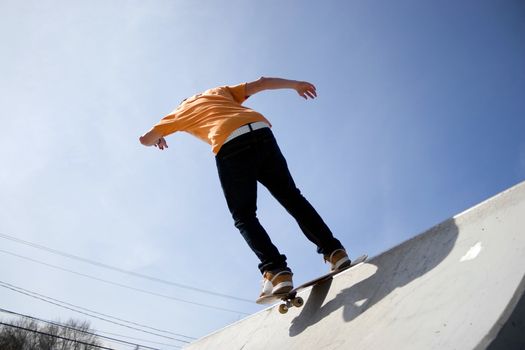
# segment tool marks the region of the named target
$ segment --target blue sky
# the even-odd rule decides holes
[[[218,181],[213,156],[208,145],[181,132],[167,138],[170,148],[163,152],[139,145],[138,137],[186,97],[215,86],[240,83],[265,75],[312,81],[317,87],[318,99],[305,101],[291,91],[268,91],[250,98],[245,104],[263,113],[270,121],[297,184],[354,257],[366,252],[373,256],[525,179],[525,21],[525,5],[519,1],[239,1],[29,1],[1,1],[0,103],[2,107],[0,149],[0,233],[132,271],[200,288],[255,300],[261,286],[256,259],[233,226]],[[68,273],[0,252],[0,280],[54,298],[122,318],[198,338],[245,316],[143,294]],[[123,284],[195,302],[251,313],[261,309],[258,305],[203,294],[126,275],[0,238],[0,248],[9,252]],[[259,196],[259,218],[294,269],[296,283],[323,273],[327,267],[284,210],[262,187]],[[0,287],[0,307],[46,319],[88,318]],[[98,330],[137,337],[136,332],[91,318],[91,325]],[[137,336],[163,342],[151,335]]]

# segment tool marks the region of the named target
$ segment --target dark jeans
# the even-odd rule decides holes
[[[296,220],[305,236],[316,245],[319,254],[329,254],[333,251],[342,247],[341,243],[334,238],[330,230],[316,211],[304,197],[296,186],[289,171],[287,164],[270,129],[264,128],[240,136],[223,145],[216,157],[216,162],[221,183],[228,207],[234,220],[235,225],[251,248],[260,260],[259,268],[261,272],[287,269],[286,256],[281,254],[275,246],[257,218],[256,214],[257,182],[263,184],[270,192]]]

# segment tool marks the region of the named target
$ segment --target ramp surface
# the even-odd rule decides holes
[[[524,305],[525,241],[525,182],[514,187],[452,218],[372,259],[367,262],[341,274],[332,280],[301,293],[306,302],[302,308],[292,308],[286,315],[281,315],[275,306],[264,310],[189,345],[188,349],[398,349],[525,349]]]

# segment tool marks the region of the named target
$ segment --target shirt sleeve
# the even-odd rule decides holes
[[[160,133],[163,137],[171,134],[177,131],[178,131],[178,125],[175,114],[169,114],[163,118],[155,125],[153,127],[154,130]]]
[[[233,97],[235,101],[241,104],[249,97],[246,93],[246,83],[243,83],[238,85],[232,86],[227,86],[228,89]]]

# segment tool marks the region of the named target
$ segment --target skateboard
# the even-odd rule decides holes
[[[294,307],[301,307],[304,303],[303,297],[297,296],[297,293],[309,287],[317,285],[323,282],[332,278],[336,275],[353,267],[361,263],[365,262],[368,256],[365,254],[360,256],[351,262],[351,265],[341,270],[337,270],[323,275],[310,281],[304,283],[293,289],[289,292],[285,293],[272,294],[262,298],[257,301],[258,304],[271,304],[280,300],[283,302],[279,306],[279,312],[283,314],[287,313],[289,308]]]

